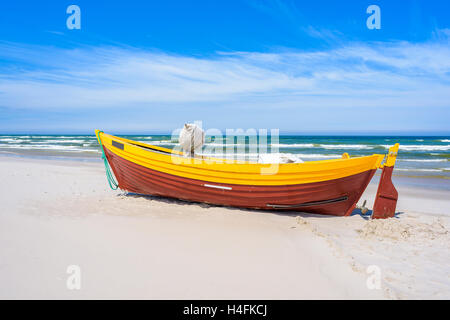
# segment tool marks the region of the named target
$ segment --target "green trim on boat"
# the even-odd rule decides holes
[[[104,152],[104,149],[101,140],[99,136],[100,133],[103,133],[103,131],[97,131],[96,134],[101,148],[102,154],[102,158],[104,161],[105,168],[106,170],[106,174],[107,180],[109,185],[112,190],[117,190],[118,188],[118,184],[115,180],[113,173],[111,170],[111,169],[106,156]]]

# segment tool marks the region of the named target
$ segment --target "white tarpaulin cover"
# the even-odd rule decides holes
[[[186,156],[192,155],[198,150],[202,147],[205,141],[205,133],[200,127],[195,124],[191,124],[187,123],[189,124],[185,124],[179,135],[179,143],[183,151]]]
[[[266,154],[260,154],[258,159],[258,163],[270,164],[271,163],[301,163],[304,161],[294,154],[282,154],[276,153],[270,154],[272,153],[268,153]]]

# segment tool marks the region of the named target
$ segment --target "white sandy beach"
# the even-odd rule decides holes
[[[397,185],[399,191],[398,218],[372,221],[359,215],[348,217],[330,217],[308,214],[282,214],[211,206],[158,198],[125,195],[120,191],[111,191],[107,185],[102,163],[28,159],[0,156],[0,299],[28,298],[99,299],[103,298],[148,299],[348,299],[391,299],[450,298],[450,191],[415,188]],[[66,285],[68,265],[78,265],[81,269],[81,290],[69,290]],[[377,265],[381,272],[381,288],[372,290],[367,287],[367,266]],[[371,208],[377,185],[372,183],[363,197]]]

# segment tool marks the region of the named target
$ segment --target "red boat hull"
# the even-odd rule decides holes
[[[197,202],[201,202],[219,205],[257,209],[307,212],[321,214],[342,216],[351,214],[365,189],[375,173],[375,169],[346,177],[327,181],[293,185],[273,186],[261,186],[215,183],[181,177],[153,170],[131,162],[118,156],[104,148],[105,153],[121,189],[134,193],[148,195],[156,195]]]

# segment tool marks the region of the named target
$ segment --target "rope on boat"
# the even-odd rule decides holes
[[[115,180],[106,156],[104,150],[101,139],[100,140],[99,134],[104,132],[102,131],[98,131],[96,134],[101,148],[102,154],[102,158],[104,161],[105,168],[106,170],[106,174],[107,180],[109,185],[112,190],[117,190],[118,188],[118,184]]]

